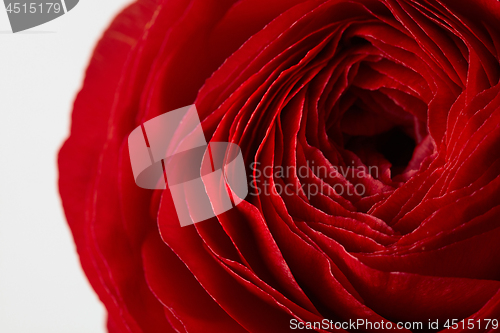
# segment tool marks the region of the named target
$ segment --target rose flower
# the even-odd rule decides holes
[[[71,134],[59,154],[60,192],[84,271],[107,310],[109,332],[286,332],[301,328],[318,331],[375,332],[381,329],[403,332],[467,331],[494,332],[500,316],[500,2],[493,0],[270,0],[180,0],[158,1],[139,0],[117,16],[96,47],[73,111]],[[170,189],[152,190],[138,187],[133,176],[127,139],[132,131],[153,118],[188,105],[196,105],[206,141],[237,143],[245,163],[249,194],[235,208],[204,221],[181,228]]]

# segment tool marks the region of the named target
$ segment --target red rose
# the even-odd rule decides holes
[[[500,316],[500,82],[500,3],[494,0],[334,0],[330,1],[252,0],[230,1],[195,0],[143,1],[132,4],[115,19],[95,49],[82,89],[75,102],[71,135],[59,154],[61,196],[85,272],[109,313],[109,332],[282,332],[304,327],[324,331],[376,332],[407,325],[405,331],[440,330],[494,332]],[[207,141],[225,141],[239,144],[245,161],[251,193],[236,208],[207,221],[181,228],[169,190],[144,190],[135,185],[127,144],[128,135],[145,121],[188,104],[196,104]]]

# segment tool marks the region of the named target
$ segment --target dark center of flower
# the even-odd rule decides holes
[[[344,148],[356,153],[362,148],[372,154],[379,154],[389,162],[391,163],[391,175],[394,177],[402,173],[407,167],[412,158],[416,145],[415,139],[409,135],[407,133],[403,127],[394,127],[385,132],[371,136],[344,136]]]
[[[366,166],[382,168],[390,164],[391,179],[403,174],[419,165],[418,161],[411,162],[419,145],[427,135],[426,112],[427,106],[409,90],[405,88],[407,84],[402,77],[396,77],[400,67],[394,69],[390,66],[399,66],[382,58],[373,57],[368,61],[363,61],[358,65],[351,68],[349,73],[350,81],[347,88],[335,108],[337,114],[331,123],[338,125],[333,125],[329,132],[330,136],[339,146],[356,154]],[[404,181],[406,177],[399,177],[397,181]],[[388,76],[384,71],[390,72],[393,77]]]
[[[395,127],[387,132],[375,137],[377,150],[392,164],[392,174],[395,175],[399,174],[406,168],[412,157],[416,145],[414,139],[405,133],[401,128]]]

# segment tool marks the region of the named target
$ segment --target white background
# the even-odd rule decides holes
[[[131,0],[80,0],[77,6],[65,15],[55,20],[21,33],[12,34],[3,2],[0,5],[0,279],[0,332],[5,333],[80,333],[105,333],[105,311],[86,279],[80,266],[70,232],[65,221],[57,190],[57,178],[56,155],[62,143],[69,133],[70,114],[74,98],[80,87],[85,69],[96,42],[112,19]]]

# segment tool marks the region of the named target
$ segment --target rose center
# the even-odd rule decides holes
[[[410,164],[418,145],[427,136],[426,124],[410,113],[404,110],[392,100],[380,91],[371,91],[352,86],[343,97],[339,127],[341,140],[336,142],[343,148],[356,154],[366,166],[379,166],[390,163],[391,179],[404,173]]]
[[[416,145],[414,138],[413,138],[405,132],[404,128],[399,127],[395,127],[383,133],[371,136],[355,136],[348,138],[344,144],[344,148],[356,152],[360,146],[364,146],[365,154],[367,153],[376,155],[380,154],[384,158],[391,163],[391,174],[393,177],[402,173],[407,167],[412,158]]]

